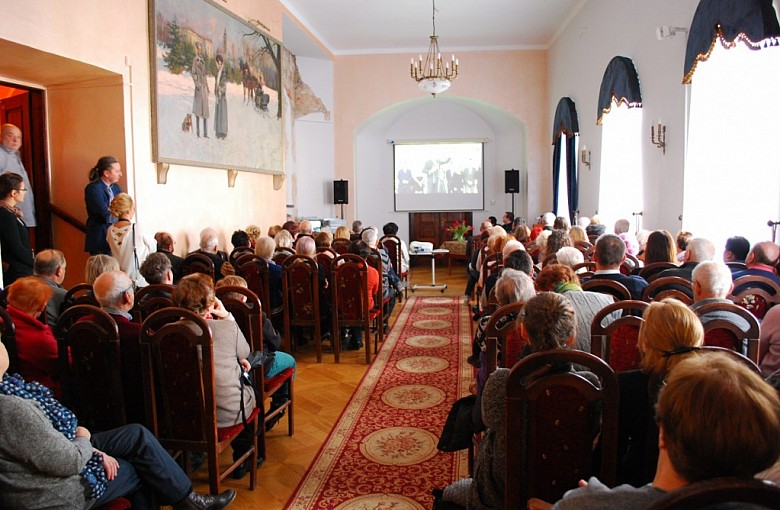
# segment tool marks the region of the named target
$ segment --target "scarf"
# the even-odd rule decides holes
[[[71,441],[76,438],[75,434],[78,423],[76,415],[54,398],[49,388],[37,382],[27,382],[18,374],[10,375],[6,374],[0,382],[0,394],[15,396],[28,400],[34,401],[49,419],[53,427]],[[90,489],[89,499],[96,500],[104,494],[108,482],[103,464],[103,456],[95,451],[80,474]]]
[[[1,207],[7,210],[13,214],[14,214],[17,219],[21,220],[23,216],[21,209],[15,206],[11,206],[6,203],[7,202],[1,201],[0,202],[0,207]]]
[[[575,283],[571,282],[561,282],[555,286],[554,291],[556,293],[562,293],[570,291],[582,291],[581,287]]]

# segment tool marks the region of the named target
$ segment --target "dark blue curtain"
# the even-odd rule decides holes
[[[558,193],[560,177],[560,163],[561,145],[566,143],[566,172],[568,184],[567,191],[569,213],[571,225],[575,223],[575,217],[578,206],[578,186],[576,140],[575,134],[579,132],[578,119],[575,104],[569,97],[562,97],[558,103],[553,124],[553,144],[554,148],[553,161],[553,212],[558,216]]]
[[[637,72],[633,62],[629,57],[617,56],[610,61],[605,71],[601,84],[598,103],[597,124],[600,125],[604,114],[610,110],[613,99],[619,104],[623,103],[631,107],[641,107],[642,101],[640,86]]]
[[[753,47],[760,48],[759,42],[770,37],[780,36],[780,26],[771,0],[701,0],[694,15],[688,39],[686,51],[683,83],[690,84],[698,62],[707,60],[718,36],[729,43],[741,38]]]

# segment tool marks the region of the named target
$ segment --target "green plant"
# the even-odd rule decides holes
[[[463,241],[465,238],[465,234],[473,230],[473,227],[469,225],[468,226],[464,219],[463,221],[457,220],[454,224],[446,229],[447,232],[452,234],[453,240],[458,241]]]

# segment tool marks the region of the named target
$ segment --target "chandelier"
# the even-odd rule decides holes
[[[453,54],[450,61],[443,62],[439,48],[435,25],[435,0],[433,0],[433,33],[430,37],[431,42],[427,53],[425,59],[420,55],[417,61],[413,58],[411,60],[410,73],[412,78],[418,83],[418,87],[423,91],[431,94],[435,97],[436,95],[445,91],[450,87],[451,83],[458,75],[458,61]]]

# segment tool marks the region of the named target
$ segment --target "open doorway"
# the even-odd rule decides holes
[[[43,90],[9,83],[0,82],[0,124],[10,123],[18,127],[22,133],[22,145],[19,151],[20,158],[30,181],[36,209],[36,227],[30,228],[30,242],[36,252],[52,246],[52,233],[49,209],[49,188],[46,139],[46,129],[45,94]]]

